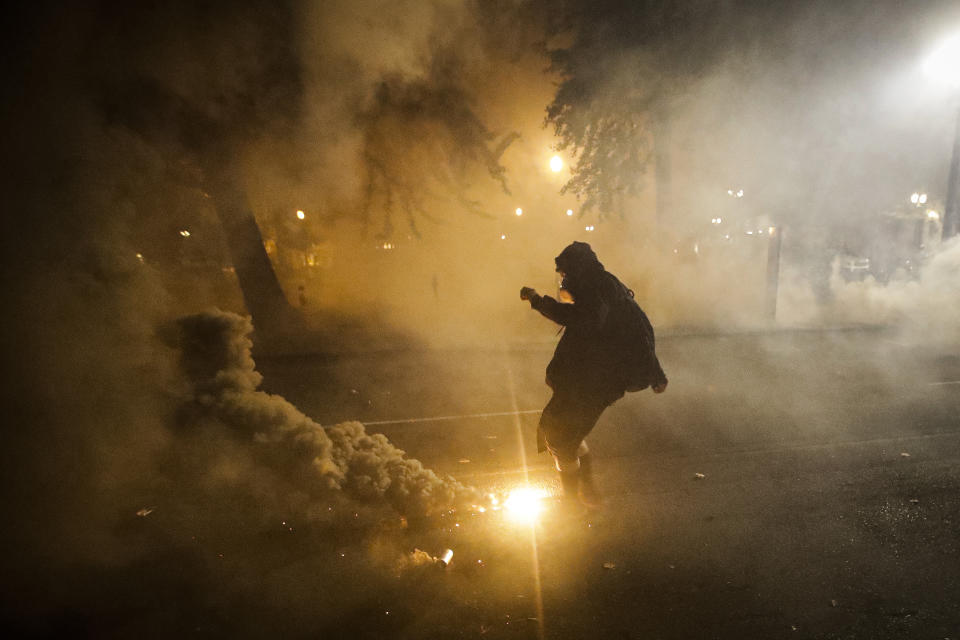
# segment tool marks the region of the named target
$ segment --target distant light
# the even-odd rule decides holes
[[[920,194],[918,193],[913,193],[910,198],[911,203],[916,204],[919,202]]]
[[[296,210],[296,215],[298,219],[303,220],[305,217],[305,212],[301,210]]]
[[[923,65],[923,71],[928,77],[948,85],[960,86],[960,36],[954,36],[940,44],[936,50],[927,58]]]
[[[501,234],[500,238],[501,240],[505,240],[507,236],[505,234]]]
[[[585,227],[585,230],[589,232],[594,230],[595,227],[593,225],[589,225]]]
[[[734,194],[734,192],[733,191],[728,189],[727,192],[728,195],[733,196]]]
[[[523,523],[532,524],[543,509],[542,500],[548,496],[547,492],[543,489],[528,486],[524,486],[513,490],[503,504],[508,516],[514,521]]]
[[[736,195],[739,198],[743,197],[744,193],[745,192],[741,189],[739,190],[738,191]]]
[[[940,218],[940,214],[936,211],[932,210],[928,210],[927,213],[927,217],[932,220],[939,220]]]
[[[572,209],[567,209],[566,211],[566,215],[569,216],[573,216],[574,213]]]
[[[188,237],[192,234],[188,231],[189,230],[183,229],[179,231],[179,234],[183,237]]]
[[[928,194],[924,193],[919,195],[919,203],[924,205],[927,201],[927,195]]]
[[[144,262],[144,258],[142,254],[140,253],[136,253],[135,255],[136,257],[141,263]]]
[[[751,230],[749,230],[745,232],[747,233],[745,234],[749,235],[753,235],[754,232]]]
[[[694,253],[698,255],[699,255],[699,244],[697,243],[695,243],[693,247]]]
[[[776,230],[777,229],[773,226],[769,226],[771,227],[768,227],[768,232],[770,235],[774,235]]]
[[[518,207],[515,209],[515,213],[518,217],[523,215],[523,211],[522,208]]]
[[[559,155],[555,155],[550,159],[549,164],[551,171],[555,173],[560,172],[563,168],[564,164],[562,159]]]

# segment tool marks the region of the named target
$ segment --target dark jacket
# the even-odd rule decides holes
[[[603,267],[587,244],[575,242],[556,258],[558,270],[565,274],[563,287],[569,290],[575,301],[571,304],[562,303],[549,296],[535,296],[530,300],[532,308],[565,328],[546,372],[546,382],[556,392],[576,392],[600,397],[612,402],[623,395],[626,390],[634,390],[667,381],[654,352],[652,327],[649,327],[649,341],[645,339],[643,364],[647,370],[645,384],[638,386],[630,381],[631,375],[625,368],[623,342],[617,336],[617,322],[611,320],[624,318],[623,305],[635,305],[632,292]]]

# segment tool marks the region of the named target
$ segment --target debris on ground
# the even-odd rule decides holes
[[[911,454],[907,452],[901,452],[900,455],[902,457],[907,458],[911,457]]]
[[[698,472],[694,474],[694,478],[697,479],[705,479],[706,477],[706,475]]]
[[[149,515],[154,511],[154,507],[145,507],[140,509],[135,513],[139,517],[145,517]]]
[[[917,504],[919,503],[919,499],[913,498],[908,501],[912,504]]]
[[[605,562],[601,565],[604,569],[611,570],[616,568],[616,564],[611,562]]]

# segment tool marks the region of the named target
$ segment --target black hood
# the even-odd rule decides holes
[[[555,258],[556,269],[570,276],[578,277],[592,273],[601,272],[605,269],[588,243],[576,241],[569,245]]]

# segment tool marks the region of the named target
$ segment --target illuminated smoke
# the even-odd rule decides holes
[[[242,443],[249,442],[254,464],[264,466],[305,493],[319,497],[337,490],[363,502],[385,502],[401,514],[416,516],[431,515],[475,498],[474,492],[451,478],[442,478],[392,444],[381,434],[369,434],[360,422],[347,422],[325,428],[305,415],[282,397],[257,390],[262,379],[251,356],[251,324],[248,319],[228,312],[211,311],[182,318],[179,322],[181,333],[181,364],[191,386],[191,395],[182,410],[182,419],[189,428],[204,428],[209,431],[221,426]]]

